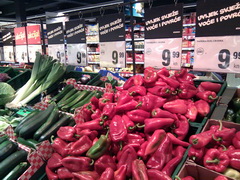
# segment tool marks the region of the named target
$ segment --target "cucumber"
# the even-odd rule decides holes
[[[17,143],[15,143],[9,140],[8,140],[4,141],[4,142],[0,144],[0,161],[4,160],[6,158],[11,154],[16,151],[18,147]]]
[[[65,114],[61,117],[63,118],[58,119],[60,120],[52,126],[40,137],[38,141],[40,142],[45,140],[50,139],[51,136],[56,134],[56,133],[61,126],[64,126],[68,124],[69,122],[69,118],[70,120],[71,116]]]
[[[73,85],[67,85],[64,89],[51,99],[51,101],[57,102],[62,98],[71,90],[74,88]]]
[[[69,98],[73,95],[78,91],[78,90],[74,88],[72,89],[62,98],[61,99],[57,104],[58,105],[62,104],[63,101]]]
[[[34,134],[33,137],[35,140],[38,140],[43,133],[47,131],[47,129],[49,129],[59,118],[59,112],[57,107],[55,107],[46,121]]]
[[[74,113],[75,109],[84,105],[85,104],[89,103],[90,99],[95,95],[96,95],[97,92],[96,91],[92,91],[88,96],[87,94],[87,98],[86,96],[82,101],[80,101],[71,107],[70,112],[73,113]]]
[[[17,140],[19,143],[24,145],[30,148],[32,148],[36,149],[37,147],[38,142],[32,139],[29,139],[25,140],[24,138],[18,137]]]
[[[32,136],[35,132],[37,130],[45,123],[48,117],[51,113],[55,107],[55,105],[54,104],[50,104],[47,109],[38,114],[37,117],[33,116],[31,121],[20,129],[19,134],[20,137],[27,138],[32,137]]]
[[[2,161],[0,163],[0,179],[2,179],[16,166],[20,163],[27,160],[27,157],[28,153],[26,151],[22,150],[18,151],[17,151],[13,153]]]
[[[0,137],[0,144],[4,142],[4,141],[9,139],[10,138],[6,135],[4,135]]]
[[[26,162],[22,162],[20,163],[11,170],[2,180],[15,180],[19,178],[19,176],[20,176],[26,171],[28,167],[28,163]]]
[[[97,80],[97,81],[95,81],[94,83],[91,84],[91,86],[98,86],[104,82],[102,80]],[[90,85],[90,84],[89,85]]]
[[[83,91],[77,91],[77,92],[67,99],[64,100],[64,102],[63,100],[61,104],[58,104],[58,106],[60,109],[64,106],[68,104],[78,97],[78,95],[79,97],[82,92]]]
[[[90,91],[84,90],[83,90],[81,94],[66,105],[62,107],[62,108],[63,111],[67,111],[73,106],[77,103],[82,100],[89,94],[90,94]]]
[[[23,126],[25,123],[27,123],[25,124],[29,123],[29,120],[32,120],[32,116],[33,117],[42,111],[36,110],[32,112],[23,118],[21,122],[18,124],[14,131],[17,135],[18,134],[20,130]]]

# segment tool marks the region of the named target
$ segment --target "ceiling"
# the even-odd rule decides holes
[[[89,9],[96,7],[94,6],[98,6],[100,7],[105,4],[115,4],[125,1],[123,0],[100,0],[102,1],[96,0],[0,0],[0,22],[7,21],[15,21],[16,16],[16,12],[15,1],[20,1],[22,4],[24,1],[26,15],[28,19],[30,18],[36,17],[39,15],[44,15],[46,11],[47,12],[67,12],[66,10],[78,9],[82,9],[87,8],[85,9],[91,8]],[[170,4],[169,3],[173,4],[175,0],[154,0],[153,6],[154,5]],[[178,2],[181,2],[186,4],[189,3],[194,3],[197,1],[195,0],[178,0]]]

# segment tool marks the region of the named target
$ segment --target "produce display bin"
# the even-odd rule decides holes
[[[11,85],[15,90],[17,90],[23,86],[30,78],[31,74],[31,71],[29,70],[26,70],[22,71],[22,72],[18,74],[14,77],[7,81],[7,83]]]
[[[0,67],[0,73],[7,73],[11,68],[12,67]]]

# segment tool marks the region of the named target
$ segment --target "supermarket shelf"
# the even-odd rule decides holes
[[[88,62],[88,64],[100,64],[100,62]]]
[[[135,62],[135,64],[144,64],[144,62]],[[133,62],[126,62],[126,64],[133,64]]]
[[[134,41],[144,41],[144,38],[134,38]],[[126,39],[126,41],[132,41],[132,39]]]
[[[194,50],[193,46],[192,48],[182,48],[182,50],[187,51],[193,51]]]
[[[99,42],[88,42],[85,44],[99,44]]]
[[[86,33],[87,37],[88,36],[100,35],[96,32],[94,33]]]
[[[196,24],[194,23],[192,24],[183,24],[183,28],[184,27],[196,26]]]
[[[144,49],[135,49],[135,51],[144,51]],[[132,51],[132,49],[126,49],[126,51]]]
[[[89,55],[99,55],[101,53],[99,52],[88,52]]]

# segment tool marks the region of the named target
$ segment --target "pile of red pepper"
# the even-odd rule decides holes
[[[189,158],[211,170],[213,170],[222,173],[229,167],[233,168],[240,171],[240,131],[236,132],[236,128],[228,128],[223,126],[221,120],[219,125],[211,125],[209,130],[199,133],[201,134],[192,135],[189,139],[190,144],[192,145],[188,152]]]
[[[195,77],[184,69],[177,71],[171,76],[166,67],[159,70],[150,67],[145,69],[144,76],[136,75],[128,79],[125,83],[123,87],[118,87],[116,93],[104,93],[101,99],[93,97],[89,103],[84,105],[80,113],[83,118],[82,122],[78,122],[75,127],[62,127],[57,131],[58,138],[55,139],[52,145],[55,152],[48,162],[46,167],[46,171],[49,179],[87,179],[124,180],[130,178],[138,180],[156,179],[169,180],[174,170],[181,160],[189,143],[184,141],[188,133],[189,128],[189,124],[188,120],[195,121],[198,115],[204,117],[209,113],[210,109],[209,103],[213,102],[217,97],[216,93],[220,90],[221,84],[206,82],[202,83],[196,88],[193,81]]]

